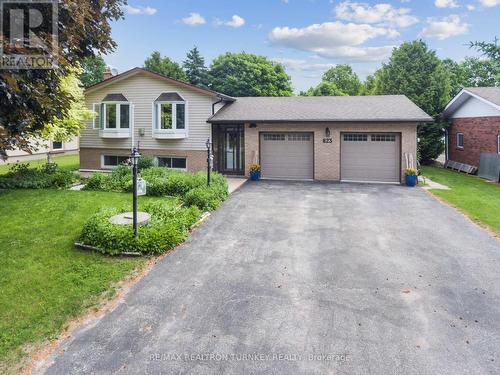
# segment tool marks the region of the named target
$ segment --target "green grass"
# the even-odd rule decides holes
[[[486,181],[476,176],[472,176],[457,172],[436,167],[422,166],[423,175],[434,181],[448,186],[452,190],[429,190],[435,195],[456,207],[466,214],[472,219],[487,226],[500,235],[500,185]]]
[[[77,154],[72,155],[54,156],[53,161],[59,165],[62,169],[71,170],[79,170],[79,157],[80,156]],[[47,162],[47,158],[46,157],[36,160],[24,161],[20,163],[29,163],[31,167],[36,167],[44,164]],[[10,168],[15,162],[0,165],[0,175],[8,173]]]
[[[80,191],[43,190],[0,191],[0,215],[3,219],[0,228],[0,373],[13,372],[26,354],[23,348],[58,336],[67,322],[98,302],[104,293],[113,293],[113,285],[146,262],[145,258],[113,258],[75,249],[73,243],[79,234],[85,220],[102,206],[115,207],[131,206],[131,194]],[[139,203],[154,199],[159,198],[140,197]]]

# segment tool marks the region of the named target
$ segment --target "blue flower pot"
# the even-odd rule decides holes
[[[417,176],[415,175],[407,175],[409,176],[405,176],[406,185],[410,187],[413,187],[417,185]]]
[[[252,181],[256,181],[260,179],[261,175],[261,172],[260,171],[256,171],[254,172],[250,172],[250,177]]]

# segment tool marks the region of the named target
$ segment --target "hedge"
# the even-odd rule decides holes
[[[64,170],[58,167],[57,163],[47,163],[35,168],[30,168],[28,163],[19,163],[12,166],[7,174],[0,176],[0,189],[33,189],[56,188],[66,188],[70,186],[75,182],[78,181],[78,177],[71,171]]]
[[[119,225],[110,223],[109,218],[124,211],[115,209],[103,209],[92,216],[85,224],[78,240],[79,243],[93,247],[106,254],[117,255],[124,253],[140,253],[146,255],[159,254],[173,248],[185,239],[191,227],[201,217],[201,211],[195,207],[184,208],[176,207],[167,202],[149,202],[141,209],[151,215],[151,219],[149,223],[138,228],[138,238],[134,237],[131,225]]]

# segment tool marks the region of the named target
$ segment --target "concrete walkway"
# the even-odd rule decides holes
[[[500,242],[449,207],[443,205],[422,190],[396,186],[259,181],[246,184],[232,195],[179,249],[163,259],[131,291],[114,311],[78,330],[46,363],[48,374],[434,374],[500,374]]]

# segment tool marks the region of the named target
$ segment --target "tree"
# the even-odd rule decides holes
[[[45,139],[60,141],[68,141],[84,127],[84,122],[94,117],[94,112],[88,109],[85,103],[84,91],[81,82],[78,77],[82,74],[82,70],[72,69],[69,74],[61,79],[60,84],[60,91],[72,98],[70,106],[65,116],[61,118],[56,116],[48,123],[44,127],[39,134]]]
[[[307,92],[301,92],[300,96],[345,96],[346,94],[339,89],[334,83],[327,81],[323,81],[315,87],[311,87]]]
[[[265,57],[244,53],[227,53],[216,58],[212,63],[209,70],[210,84],[212,89],[231,96],[291,96],[293,93],[290,76],[287,74],[283,65],[273,62]]]
[[[467,86],[466,81],[466,73],[463,64],[460,64],[451,59],[444,59],[442,62],[445,69],[449,77],[451,87],[450,96],[453,97],[459,93],[463,87]]]
[[[153,71],[173,79],[184,81],[188,81],[188,77],[180,65],[176,62],[167,57],[162,57],[159,51],[154,51],[149,58],[146,59],[144,63],[144,67],[149,70]]]
[[[377,86],[377,76],[378,75],[374,74],[366,77],[366,79],[363,83],[360,91],[360,95],[367,96],[374,95],[376,94]]]
[[[187,76],[189,82],[195,85],[203,87],[208,87],[208,71],[205,65],[205,60],[201,55],[197,47],[195,45],[187,54],[186,59],[183,63],[183,67]]]
[[[322,80],[330,82],[334,84],[343,92],[348,95],[354,96],[359,95],[361,90],[362,84],[359,78],[349,65],[342,64],[331,68],[323,74]]]
[[[474,48],[479,51],[485,56],[492,60],[496,61],[497,63],[500,62],[500,47],[498,44],[498,38],[495,37],[493,41],[494,42],[488,42],[480,41],[470,42],[470,48]]]
[[[422,39],[411,42],[406,42],[394,50],[388,63],[383,65],[379,73],[377,88],[378,94],[404,94],[435,119],[435,123],[419,125],[418,129],[419,145],[419,157],[422,162],[428,162],[438,157],[444,150],[442,139],[444,134],[443,129],[446,125],[441,122],[440,116],[442,111],[450,99],[451,86],[449,77],[442,62],[436,55],[435,51],[430,50]]]
[[[81,83],[84,87],[88,87],[100,82],[103,80],[106,68],[106,64],[102,56],[98,55],[99,56],[92,56],[84,59],[81,65],[82,71],[80,78]]]
[[[60,83],[70,72],[71,68],[77,66],[86,58],[100,53],[105,54],[113,51],[117,44],[112,40],[110,21],[117,20],[123,16],[123,6],[126,0],[105,0],[97,1],[61,0],[58,4],[58,41],[59,47],[58,54],[53,56],[58,69],[6,70],[0,70],[0,156],[5,156],[7,150],[18,149],[29,152],[36,147],[33,136],[41,132],[47,124],[52,122],[54,118],[63,118],[67,115],[73,101],[71,95],[63,90]],[[52,41],[52,35],[44,34],[38,36],[46,45],[50,45]],[[8,54],[12,51],[7,40],[3,40],[4,54]],[[49,15],[42,9],[42,16],[50,19]]]
[[[499,72],[500,65],[495,63],[490,59],[485,60],[476,58],[469,58],[464,59],[466,60],[461,65],[464,71],[464,86],[469,87],[477,87],[500,86],[500,70]]]

